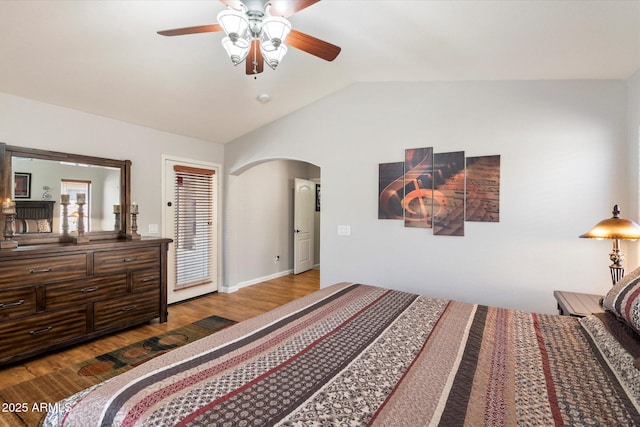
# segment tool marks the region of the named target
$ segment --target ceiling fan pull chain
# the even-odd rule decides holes
[[[257,59],[257,49],[253,49],[254,57],[252,62],[253,64],[253,71],[254,75],[257,74],[258,74],[257,67],[258,64]]]

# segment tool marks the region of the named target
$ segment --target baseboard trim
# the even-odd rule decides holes
[[[220,288],[220,292],[227,293],[232,293],[237,291],[242,288],[270,280],[285,276],[293,273],[293,269],[289,269],[284,271],[246,281],[241,282],[233,286],[224,286]]]

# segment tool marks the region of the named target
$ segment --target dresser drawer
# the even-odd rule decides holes
[[[94,305],[94,330],[98,330],[116,326],[121,326],[149,320],[159,317],[160,307],[160,294],[159,290],[155,290],[136,294],[121,298],[117,298],[96,302]]]
[[[137,249],[96,252],[94,255],[94,274],[104,274],[133,271],[143,269],[158,268],[160,264],[160,247],[150,247]]]
[[[82,304],[125,294],[127,290],[127,278],[126,273],[118,274],[56,284],[46,286],[45,291],[46,309],[48,310],[68,306]]]
[[[36,313],[36,292],[35,287],[26,287],[22,288],[10,289],[0,291],[0,320],[3,320],[18,317]]]
[[[82,307],[63,310],[31,316],[20,320],[0,323],[0,362],[9,356],[27,352],[31,352],[45,347],[81,336],[88,332],[86,328],[86,307]]]
[[[0,288],[5,287],[13,287],[17,285],[24,285],[48,283],[85,277],[87,272],[86,254],[75,254],[36,258],[20,259],[0,262]]]
[[[133,287],[132,292],[142,292],[150,290],[155,290],[159,289],[160,285],[160,273],[159,269],[154,269],[150,270],[137,271],[132,273],[133,281]]]

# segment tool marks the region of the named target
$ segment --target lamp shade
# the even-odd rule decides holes
[[[233,34],[239,38],[248,38],[247,33],[249,29],[249,23],[245,14],[231,9],[227,9],[220,12],[217,16],[217,21],[224,31],[228,35],[233,39]]]
[[[579,236],[581,238],[609,239],[628,240],[640,240],[640,225],[629,219],[620,218],[620,211],[617,204],[613,209],[613,217],[600,221],[589,231]]]
[[[261,52],[267,64],[273,69],[277,67],[287,52],[287,48],[283,43],[290,32],[291,28],[290,22],[283,18],[270,16],[270,17],[264,19],[262,26],[262,31]]]
[[[277,46],[273,45],[270,41],[266,41],[261,43],[261,50],[263,57],[265,61],[272,69],[276,69],[280,62],[287,52],[287,48],[285,45],[281,44]]]
[[[249,51],[250,40],[249,29],[249,23],[246,17],[243,13],[230,9],[226,9],[219,13],[217,17],[218,22],[228,36],[222,39],[222,44],[233,64],[237,65],[245,59]]]
[[[223,38],[222,44],[233,64],[237,65],[243,61],[247,56],[249,52],[249,44],[243,39],[239,39],[234,42],[229,36]]]
[[[269,41],[277,47],[284,42],[291,30],[291,25],[288,20],[280,17],[269,16],[263,20],[262,24],[263,38],[265,42]]]

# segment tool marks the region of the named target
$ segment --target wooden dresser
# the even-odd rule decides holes
[[[167,319],[167,249],[171,239],[143,238],[139,240],[104,240],[81,245],[61,243],[26,246],[0,251],[0,365],[9,363],[155,319],[165,323]]]

